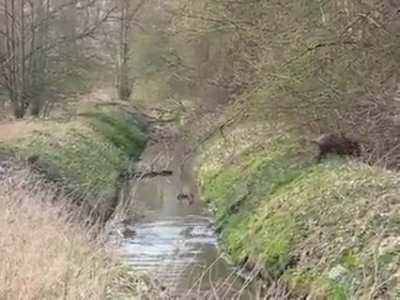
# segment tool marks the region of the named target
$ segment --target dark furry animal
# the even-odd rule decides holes
[[[194,195],[191,193],[186,194],[182,192],[177,195],[177,199],[180,201],[185,201],[187,205],[189,205],[193,204],[194,200]]]
[[[334,134],[323,134],[317,139],[310,141],[317,144],[319,148],[319,153],[317,157],[317,161],[319,161],[327,154],[334,154],[343,155],[356,156],[357,157],[361,155],[361,149],[360,144],[356,141],[346,137],[340,135]]]

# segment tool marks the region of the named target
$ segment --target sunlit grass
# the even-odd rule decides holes
[[[1,148],[10,150],[16,159],[28,162],[31,157],[36,157],[36,162],[32,168],[38,171],[46,181],[55,183],[62,188],[69,197],[77,202],[81,202],[98,215],[108,216],[117,205],[118,179],[120,172],[128,167],[132,159],[136,159],[143,150],[147,138],[144,126],[138,123],[132,116],[128,117],[117,109],[106,112],[92,112],[68,122],[46,122],[46,126],[39,130],[31,132],[29,136],[25,136],[17,140],[6,142]]]
[[[242,129],[238,140],[246,141],[247,147],[241,142],[235,147],[235,131],[224,141],[220,140],[205,151],[208,157],[214,158],[200,163],[199,173],[203,194],[218,219],[225,247],[236,263],[260,262],[266,272],[275,279],[284,278],[289,285],[300,293],[310,293],[319,297],[332,297],[336,299],[353,296],[362,297],[379,294],[383,285],[389,295],[395,297],[398,292],[399,252],[398,236],[400,232],[399,211],[400,207],[399,184],[397,173],[331,155],[318,164],[307,152],[304,146],[289,138],[272,137],[260,151],[251,146],[260,142],[251,129],[246,140]],[[222,152],[234,153],[231,157],[223,157]]]

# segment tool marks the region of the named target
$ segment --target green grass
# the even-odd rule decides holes
[[[373,290],[382,284],[387,295],[392,296],[396,294],[396,287],[400,284],[394,275],[399,271],[400,254],[398,240],[400,232],[400,192],[396,173],[385,170],[370,167],[358,162],[349,162],[343,158],[332,156],[318,163],[300,155],[303,145],[298,145],[289,138],[272,138],[267,148],[263,151],[237,153],[235,159],[220,164],[220,169],[216,170],[207,165],[207,159],[200,162],[199,177],[203,194],[218,219],[226,249],[236,263],[243,263],[247,258],[262,265],[267,272],[275,278],[283,278],[300,293],[312,294],[331,299],[348,299],[348,297],[365,297],[371,293],[381,293],[383,289]],[[208,157],[219,157],[218,151],[228,151],[226,147],[211,147],[206,152]],[[343,269],[347,272],[335,276],[336,272]],[[374,274],[377,266],[378,274]]]
[[[73,121],[64,123],[50,123],[47,129],[36,132],[31,136],[17,141],[10,145],[4,145],[4,153],[8,149],[13,149],[17,158],[25,161],[33,155],[39,157],[36,167],[47,180],[58,184],[68,196],[75,200],[88,205],[92,209],[99,213],[108,215],[117,204],[118,179],[120,172],[128,167],[131,161],[137,158],[144,148],[147,137],[143,125],[139,124],[132,116],[126,115],[117,109],[106,111],[89,113]]]
[[[133,158],[137,158],[140,154],[147,139],[144,125],[139,123],[137,120],[128,115],[118,115],[115,111],[114,113],[106,112],[91,112],[80,115],[88,119],[90,125],[116,147],[120,149]]]

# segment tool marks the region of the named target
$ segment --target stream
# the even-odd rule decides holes
[[[173,170],[172,176],[150,178],[131,184],[132,189],[129,197],[134,197],[135,206],[140,207],[141,216],[130,222],[125,222],[125,227],[131,234],[121,239],[116,247],[117,259],[129,265],[136,271],[145,273],[160,285],[169,299],[255,299],[254,285],[242,279],[235,268],[228,263],[218,245],[218,237],[210,214],[199,198],[192,176],[192,169],[190,161],[182,167],[184,146],[178,143],[171,149],[163,148],[158,145],[150,146],[143,154],[138,168],[147,168],[151,165],[153,170]],[[193,193],[193,201],[178,199],[177,194],[182,193]]]

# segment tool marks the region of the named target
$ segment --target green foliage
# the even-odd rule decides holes
[[[327,289],[327,295],[326,295],[328,300],[345,300],[349,299],[348,293],[347,293],[346,289],[333,283],[331,283]]]
[[[80,115],[87,118],[90,125],[116,147],[124,152],[133,158],[137,158],[140,154],[147,140],[144,125],[139,123],[137,120],[119,114],[107,112],[89,112]]]

